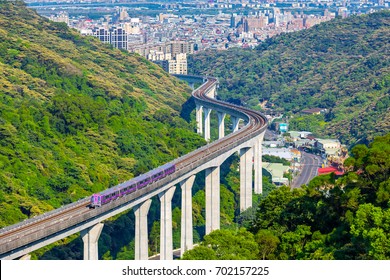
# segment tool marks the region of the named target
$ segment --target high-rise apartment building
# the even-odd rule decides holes
[[[128,48],[128,36],[126,31],[122,28],[118,27],[115,27],[110,29],[111,39],[110,43],[112,44],[114,48],[123,49],[127,50]]]
[[[194,52],[194,44],[192,43],[181,41],[173,41],[169,43],[168,44],[167,48],[169,49],[170,47],[170,52],[172,55],[172,57],[174,57],[178,54],[193,54]]]
[[[180,74],[187,74],[187,62],[186,53],[179,53],[181,54],[176,54],[175,59],[176,60],[170,60],[169,67],[169,73]]]
[[[93,36],[99,39],[101,42],[106,43],[110,43],[110,34],[109,30],[103,27],[98,27],[100,28],[94,28],[92,31],[92,36]]]
[[[176,54],[176,55],[174,59],[156,61],[153,61],[157,64],[161,66],[166,71],[171,74],[187,74],[187,62],[186,55],[185,53]]]
[[[100,28],[94,28],[92,31],[92,36],[97,37],[101,42],[106,43],[112,44],[114,48],[123,49],[128,49],[128,35],[126,31],[122,28],[120,27],[113,27],[109,29],[102,27],[98,27]]]

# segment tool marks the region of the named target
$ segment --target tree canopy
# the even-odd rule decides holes
[[[182,258],[189,259],[193,258],[200,259],[228,259],[233,256],[237,259],[312,259],[316,260],[327,259],[372,259],[381,260],[390,259],[390,134],[376,138],[369,146],[357,145],[352,150],[352,155],[346,163],[347,170],[344,176],[337,178],[332,174],[315,177],[308,185],[301,188],[292,190],[285,186],[277,188],[261,199],[250,222],[243,223],[248,228],[218,230],[206,235],[198,247],[187,252]],[[241,241],[242,236],[247,242]]]

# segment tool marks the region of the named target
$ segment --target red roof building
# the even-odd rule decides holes
[[[344,174],[344,171],[343,171],[331,166],[332,167],[318,168],[318,175],[323,175],[331,173],[335,173],[335,175],[340,176]]]

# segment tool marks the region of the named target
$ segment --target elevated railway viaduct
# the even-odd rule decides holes
[[[90,199],[89,197],[44,214],[0,230],[0,259],[14,259],[22,257],[35,250],[73,234],[80,232],[84,243],[84,259],[98,259],[98,241],[103,225],[103,221],[128,209],[133,209],[136,218],[135,233],[135,258],[139,260],[148,259],[148,242],[147,215],[151,202],[151,197],[158,196],[161,203],[160,259],[168,260],[173,258],[172,233],[172,210],[171,201],[177,185],[182,188],[181,253],[193,247],[192,200],[192,186],[196,176],[200,171],[205,171],[206,216],[206,234],[220,228],[220,165],[235,152],[240,154],[240,207],[242,211],[252,206],[252,193],[262,193],[261,144],[267,124],[267,119],[261,113],[235,105],[220,101],[215,98],[218,80],[212,77],[178,76],[190,83],[200,83],[200,87],[194,90],[192,94],[196,104],[197,132],[210,142],[210,111],[215,110],[218,116],[219,139],[173,161],[176,167],[176,171],[168,176],[143,188],[109,203],[97,208],[89,208]],[[224,132],[224,120],[227,113],[233,121],[233,132],[225,137]],[[244,126],[239,129],[240,120],[244,122]]]

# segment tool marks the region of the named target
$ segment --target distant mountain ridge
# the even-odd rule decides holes
[[[254,50],[232,49],[225,51],[211,51],[190,56],[188,68],[195,74],[207,74],[219,77],[220,81],[219,96],[223,99],[245,104],[254,107],[265,100],[286,112],[297,113],[304,109],[319,107],[331,110],[325,117],[326,122],[321,129],[322,134],[338,137],[345,143],[350,144],[369,141],[376,135],[382,135],[390,130],[390,11],[382,11],[367,15],[353,16],[346,19],[335,19],[307,30],[280,35],[269,39]]]
[[[157,66],[138,55],[114,49],[94,38],[81,36],[77,31],[69,29],[64,23],[56,23],[39,16],[20,1],[11,2],[0,0],[0,228],[79,199],[117,184],[165,163],[204,144],[204,140],[194,132],[194,127],[180,117],[183,104],[189,99],[191,90],[186,84],[172,77]]]

